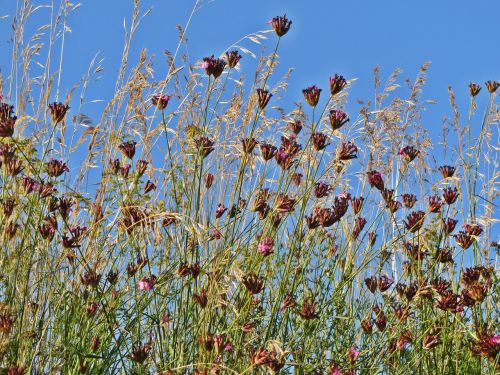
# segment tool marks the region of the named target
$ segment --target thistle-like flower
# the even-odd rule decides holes
[[[206,72],[209,76],[213,75],[216,80],[222,73],[226,65],[226,61],[222,59],[218,58],[215,58],[213,54],[211,57],[207,57],[203,58],[203,60],[202,67],[205,68]]]
[[[352,142],[346,142],[348,143],[343,143],[337,153],[337,160],[343,161],[357,158],[357,155],[358,149],[354,143]]]
[[[469,248],[475,241],[475,238],[464,231],[459,231],[458,234],[453,235],[457,244],[462,248],[465,250]]]
[[[371,186],[376,188],[381,191],[384,190],[384,181],[383,181],[381,173],[377,171],[368,171],[367,174],[368,181],[370,185]]]
[[[60,102],[53,102],[48,105],[49,107],[50,112],[52,121],[54,125],[56,125],[62,122],[65,118],[67,112],[69,108],[69,106]]]
[[[496,81],[492,81],[490,80],[485,83],[485,84],[489,93],[494,93],[500,86],[500,82]]]
[[[313,191],[314,195],[316,198],[320,198],[327,197],[329,194],[331,190],[331,186],[327,184],[324,182],[320,181],[315,184]]]
[[[277,147],[274,146],[268,143],[262,143],[261,145],[260,143],[260,147],[262,158],[266,161],[268,161],[275,157],[277,151]]]
[[[451,187],[447,187],[443,189],[443,199],[446,203],[446,204],[450,205],[456,202],[457,199],[459,195],[458,191],[456,187],[452,189]]]
[[[214,141],[211,140],[207,137],[203,136],[195,139],[195,145],[198,151],[203,158],[206,158],[210,153],[214,151]]]
[[[441,173],[443,178],[448,178],[453,177],[454,174],[456,169],[455,167],[446,165],[443,165],[438,168]]]
[[[273,28],[277,35],[280,37],[284,36],[289,30],[291,26],[292,22],[292,21],[287,18],[285,13],[285,15],[281,16],[277,16],[273,18],[269,21],[269,23]]]
[[[327,142],[328,138],[327,135],[321,132],[316,132],[312,134],[312,140],[313,146],[316,151],[320,151],[327,147],[330,144]]]
[[[323,91],[321,89],[314,85],[306,88],[302,90],[305,99],[310,106],[315,107],[316,107],[319,101],[321,91]]]
[[[141,290],[147,291],[151,291],[155,285],[157,281],[157,279],[155,275],[152,275],[148,277],[144,277],[138,281],[138,289]]]
[[[155,93],[151,98],[152,104],[159,110],[164,110],[167,106],[171,97],[172,96],[162,94],[160,93]]]
[[[370,276],[372,277],[365,278],[364,282],[371,293],[375,293],[375,292],[377,289],[377,278],[374,276]]]
[[[320,317],[319,316],[316,311],[317,303],[311,298],[304,300],[298,313],[303,319],[308,320],[317,319]]]
[[[397,154],[403,156],[407,163],[409,163],[415,159],[418,155],[421,152],[412,146],[407,146],[403,148],[400,148]]]
[[[403,200],[403,204],[404,204],[406,208],[413,208],[417,200],[416,196],[413,194],[403,194],[402,196]]]
[[[446,221],[444,218],[442,221],[443,234],[448,235],[452,233],[458,221],[454,219],[450,218],[446,218]]]
[[[261,241],[258,245],[257,250],[261,255],[266,256],[270,255],[273,251],[274,245],[274,241],[271,237],[267,237]]]
[[[440,197],[436,195],[432,196],[430,196],[428,200],[428,209],[430,213],[436,213],[440,211],[442,206],[442,203]]]
[[[14,132],[15,123],[17,119],[17,117],[13,116],[15,117],[11,117],[4,119],[0,119],[0,137],[4,138],[8,138],[13,136]]]
[[[421,211],[415,211],[409,214],[404,222],[407,230],[413,233],[419,230],[423,226],[425,218],[425,212]]]
[[[340,129],[343,125],[349,121],[349,119],[346,113],[342,111],[338,110],[331,110],[329,114],[329,121],[333,131]]]
[[[242,282],[246,288],[249,293],[253,295],[260,293],[263,289],[263,287],[264,281],[262,277],[260,277],[253,273],[249,273],[243,277]]]
[[[229,68],[233,68],[237,65],[239,61],[242,57],[237,50],[232,50],[234,51],[227,51],[226,54],[227,66],[228,64]]]
[[[255,147],[258,143],[256,139],[255,141],[255,138],[245,138],[241,140],[242,145],[242,149],[244,153],[248,154],[252,153]]]
[[[50,161],[46,163],[46,170],[48,175],[52,177],[57,177],[61,176],[64,172],[69,172],[69,170],[68,166],[64,162],[57,160],[51,159]]]
[[[475,83],[470,82],[469,87],[469,92],[470,96],[474,97],[478,95],[481,89],[481,86]]]
[[[134,156],[136,151],[136,146],[137,142],[133,141],[129,141],[127,142],[123,142],[123,143],[119,145],[119,148],[123,154],[125,156],[130,159],[133,159]]]
[[[261,110],[264,110],[269,102],[270,99],[273,95],[266,90],[262,89],[258,88],[260,89],[257,89],[257,93],[258,105]]]
[[[149,354],[152,349],[152,347],[150,343],[143,344],[139,342],[139,343],[134,344],[130,357],[132,361],[140,364],[144,363],[147,358],[148,358]]]
[[[334,76],[330,77],[330,92],[333,97],[344,89],[347,83],[347,82],[343,76],[335,74]]]

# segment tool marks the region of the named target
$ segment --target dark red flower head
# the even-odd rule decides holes
[[[260,109],[263,110],[267,105],[270,99],[273,95],[266,90],[262,89],[258,88],[260,89],[257,89],[258,104]]]
[[[226,63],[223,59],[217,58],[215,58],[213,54],[211,57],[207,57],[203,58],[203,60],[202,67],[205,68],[207,75],[213,75],[216,80],[222,73],[225,67]]]
[[[53,124],[56,125],[64,120],[65,117],[68,109],[69,109],[69,106],[60,102],[53,102],[48,105],[49,107],[50,112]]]
[[[119,149],[122,151],[123,155],[130,159],[133,159],[134,155],[135,155],[136,147],[137,142],[133,141],[129,141],[127,142],[123,142],[123,143],[119,145]]]
[[[273,28],[277,35],[280,37],[284,36],[289,30],[291,26],[292,22],[292,21],[287,18],[285,13],[285,15],[283,16],[277,16],[273,18],[269,21],[269,23]]]
[[[165,95],[158,93],[156,94],[154,94],[151,99],[152,103],[156,108],[160,110],[164,110],[166,108],[171,97],[169,95]]]
[[[330,91],[332,96],[336,95],[344,89],[347,83],[347,82],[343,76],[335,74],[333,77],[330,77]]]
[[[329,116],[330,125],[334,131],[340,129],[343,125],[349,121],[349,119],[346,113],[342,111],[338,110],[331,110]]]
[[[314,107],[318,104],[321,91],[323,91],[321,89],[314,85],[315,86],[308,87],[302,90],[305,99],[308,103],[310,106]]]
[[[370,185],[370,186],[375,187],[380,191],[384,190],[384,181],[383,181],[381,173],[377,171],[368,171],[367,174],[368,181]]]
[[[229,68],[233,68],[237,65],[239,61],[242,57],[237,50],[232,50],[234,51],[227,51],[226,53],[227,65],[228,63]]]

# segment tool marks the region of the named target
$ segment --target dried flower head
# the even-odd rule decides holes
[[[172,96],[162,94],[160,93],[155,93],[151,98],[152,104],[159,110],[164,110],[167,106],[171,97]]]
[[[134,156],[136,151],[136,146],[137,142],[133,141],[129,141],[127,142],[123,142],[123,143],[119,145],[119,149],[120,149],[124,156],[130,159],[133,159]]]
[[[234,51],[226,51],[226,55],[227,65],[230,67],[228,68],[233,68],[237,65],[239,61],[242,57],[237,50],[232,50]]]
[[[285,15],[281,16],[277,16],[273,18],[269,21],[269,23],[273,28],[277,35],[280,37],[284,36],[289,30],[291,26],[292,22],[292,21],[287,18],[285,13]]]
[[[470,96],[474,97],[478,95],[481,89],[481,86],[477,84],[470,82],[469,87],[469,92]]]
[[[213,54],[212,56],[203,58],[203,61],[202,66],[206,71],[207,75],[211,76],[212,74],[216,80],[222,73],[227,63],[223,59],[219,58],[215,58]]]
[[[305,99],[310,106],[315,107],[316,107],[319,101],[321,91],[323,91],[321,89],[314,85],[306,88],[302,90]]]
[[[328,138],[327,135],[321,132],[316,132],[312,134],[312,140],[313,146],[316,151],[320,151],[327,147],[330,144],[327,142]]]
[[[331,110],[329,114],[329,120],[331,127],[334,131],[339,129],[345,124],[349,121],[349,119],[346,113],[340,110]]]
[[[64,120],[68,109],[69,109],[69,106],[60,102],[53,102],[53,103],[48,104],[50,112],[52,121],[54,125],[56,125]]]
[[[443,178],[448,178],[453,177],[453,176],[455,172],[455,167],[446,165],[443,165],[438,168],[441,173]]]
[[[485,84],[489,93],[495,93],[495,92],[498,88],[500,86],[500,82],[496,81],[492,81],[490,80],[485,83]]]
[[[258,105],[261,110],[264,110],[269,102],[270,99],[273,95],[266,90],[262,89],[258,88],[260,89],[257,89],[257,93]]]
[[[344,89],[347,83],[347,82],[343,76],[336,74],[334,76],[330,77],[330,92],[333,97]]]

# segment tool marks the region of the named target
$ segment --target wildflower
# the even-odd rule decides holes
[[[492,362],[498,361],[498,357],[500,353],[500,335],[494,334],[490,332],[486,331],[482,332],[478,335],[478,340],[474,344],[472,348],[472,352],[477,355],[482,356],[488,358]]]
[[[134,156],[136,151],[136,146],[137,142],[133,141],[129,141],[127,142],[123,142],[123,143],[119,145],[119,149],[122,151],[123,155],[130,159],[133,159]]]
[[[139,342],[139,343],[134,344],[130,357],[132,361],[141,364],[147,359],[152,348],[150,344],[148,343],[147,343],[143,345]]]
[[[500,86],[500,82],[488,80],[485,84],[489,93],[494,93]]]
[[[222,73],[227,63],[222,59],[218,58],[215,58],[213,54],[211,57],[207,57],[203,58],[203,60],[202,67],[205,68],[207,75],[209,76],[213,75],[216,80]]]
[[[289,30],[291,26],[292,22],[292,21],[287,18],[285,13],[285,15],[283,16],[277,16],[273,18],[269,21],[269,23],[273,28],[277,35],[280,37],[284,36]]]
[[[302,304],[300,311],[298,313],[303,319],[308,320],[317,319],[320,317],[319,316],[316,312],[316,302],[312,299],[306,299]]]
[[[255,139],[256,138],[246,138],[241,140],[242,144],[242,148],[244,153],[248,154],[252,153],[255,147],[258,143]]]
[[[8,218],[10,217],[16,205],[16,202],[12,199],[8,198],[2,201],[3,212],[5,217]]]
[[[322,90],[316,86],[314,85],[315,86],[308,87],[302,90],[305,99],[310,106],[315,107],[317,106],[319,100],[320,94]]]
[[[424,336],[423,341],[423,349],[428,350],[429,350],[441,344],[440,336],[441,332],[441,329],[437,328],[433,328]]]
[[[375,292],[377,289],[377,278],[374,276],[370,276],[372,277],[365,278],[365,280],[364,280],[367,287],[371,293],[375,293]]]
[[[349,121],[349,119],[346,113],[342,111],[338,110],[331,110],[329,114],[329,118],[330,124],[332,128],[333,131],[340,129],[343,125]]]
[[[263,285],[264,281],[262,277],[260,277],[253,273],[246,274],[243,278],[242,282],[247,289],[250,294],[254,295],[260,293],[263,289]]]
[[[156,190],[157,187],[156,184],[149,180],[148,180],[145,185],[144,188],[144,194],[146,194],[153,190]]]
[[[429,212],[434,213],[436,213],[440,211],[442,206],[442,203],[440,198],[436,195],[432,196],[430,196],[428,200],[428,208]]]
[[[258,88],[260,89],[257,89],[258,104],[260,109],[263,110],[264,110],[268,103],[270,99],[273,95],[266,90],[262,89]]]
[[[421,211],[414,211],[407,216],[407,220],[404,221],[407,230],[413,233],[419,230],[423,226],[425,218],[425,212]]]
[[[12,316],[10,313],[4,312],[0,312],[0,332],[5,333],[3,334],[8,334],[11,332],[14,321]]]
[[[350,200],[353,211],[355,215],[359,214],[361,212],[364,200],[364,197],[360,197],[356,198],[357,197],[351,197]]]
[[[443,165],[438,168],[441,173],[443,178],[448,178],[453,177],[453,176],[455,172],[455,167],[446,165]]]
[[[5,138],[9,138],[13,136],[14,132],[15,123],[17,119],[17,117],[13,116],[15,117],[11,117],[4,119],[0,119],[0,137]]]
[[[86,286],[90,286],[95,289],[98,285],[101,279],[101,274],[99,274],[95,271],[93,270],[89,270],[91,271],[87,271],[82,275],[80,275],[80,279],[83,285]]]
[[[96,314],[98,309],[101,306],[97,303],[95,302],[91,302],[87,305],[86,309],[87,315],[88,317],[92,317]]]
[[[115,175],[119,173],[121,165],[121,164],[119,159],[114,159],[109,161],[110,168],[111,170]]]
[[[454,219],[451,218],[447,218],[445,221],[443,218],[442,222],[442,226],[444,234],[447,235],[451,234],[455,228],[456,225],[458,221]]]
[[[292,155],[288,153],[280,148],[276,153],[275,155],[275,159],[278,165],[284,170],[289,170],[294,163],[295,161]]]
[[[210,188],[213,184],[214,179],[214,175],[211,173],[207,172],[205,175],[205,186],[207,189],[211,189]]]
[[[276,200],[276,204],[275,209],[279,212],[283,213],[292,212],[296,203],[297,199],[289,197],[287,194],[279,194],[277,199]]]
[[[202,289],[200,293],[196,293],[193,295],[193,299],[194,299],[196,304],[198,304],[201,308],[205,308],[207,306],[208,302],[208,297],[207,292],[205,288],[202,288]]]
[[[7,370],[6,375],[22,375],[26,374],[26,367],[21,365],[11,365],[13,366],[9,366]]]
[[[131,165],[129,164],[125,164],[120,167],[120,173],[122,177],[122,178],[127,179],[131,168]]]
[[[328,196],[331,189],[330,185],[327,184],[323,182],[317,182],[315,185],[313,192],[316,198],[322,198]]]
[[[438,249],[436,250],[435,259],[441,263],[454,263],[453,260],[453,252],[451,249],[447,248],[442,248],[444,249]]]
[[[58,160],[51,159],[50,161],[46,163],[46,166],[47,174],[52,177],[57,177],[61,176],[64,172],[69,172],[69,168],[67,167],[66,163],[63,162]]]
[[[167,106],[171,97],[172,96],[162,94],[160,93],[155,93],[151,98],[152,104],[159,110],[164,110]]]
[[[480,225],[476,224],[467,224],[467,223],[463,225],[463,228],[469,235],[478,237],[483,231],[482,227]]]
[[[0,121],[8,119],[14,117],[13,115],[14,111],[14,106],[10,105],[6,103],[0,102]]]
[[[199,274],[201,270],[199,263],[194,263],[190,265],[189,269],[191,274],[193,278],[196,278]]]
[[[108,272],[106,279],[109,283],[115,285],[118,279],[118,272],[116,271],[112,271],[112,270]]]
[[[370,185],[370,186],[375,187],[379,190],[382,191],[384,188],[384,183],[382,177],[382,175],[377,171],[368,171],[367,173],[368,181]]]
[[[146,171],[149,162],[145,160],[139,159],[136,163],[136,167],[137,175],[139,178],[143,176]]]
[[[342,143],[342,144],[337,154],[337,159],[342,161],[349,160],[357,158],[357,155],[358,149],[354,143],[352,142],[348,142],[346,143]]]
[[[214,141],[211,140],[207,137],[200,137],[195,139],[195,145],[199,152],[202,157],[205,158],[212,152],[214,151]]]
[[[273,252],[274,245],[274,241],[271,237],[267,237],[259,243],[257,249],[258,252],[264,256],[268,256],[269,255]]]
[[[296,135],[298,135],[302,129],[302,122],[299,120],[296,120],[288,122],[287,127],[289,129]]]
[[[54,125],[56,125],[64,120],[68,109],[69,109],[69,106],[60,102],[53,102],[53,103],[48,104],[50,112],[52,121]]]
[[[413,194],[403,194],[402,196],[403,200],[403,204],[404,204],[406,208],[412,208],[415,204],[417,200],[416,196]]]
[[[354,364],[360,355],[360,353],[358,349],[354,346],[353,346],[348,349],[347,356],[351,365]]]
[[[438,297],[436,304],[436,306],[440,309],[444,311],[449,311],[455,313],[461,312],[462,311],[462,307],[460,305],[459,300],[459,296],[450,291],[443,291]]]
[[[151,291],[155,285],[157,280],[156,276],[154,275],[152,275],[148,277],[143,277],[138,283],[138,289],[140,290]]]
[[[470,82],[469,86],[469,90],[470,96],[474,97],[479,94],[480,90],[481,90],[481,86],[477,84]]]
[[[391,213],[395,213],[398,209],[402,207],[402,205],[399,201],[395,200],[392,200],[386,203],[386,208],[388,208]]]
[[[363,319],[361,322],[361,326],[365,334],[371,334],[373,329],[373,324],[370,319]]]
[[[474,242],[475,241],[474,237],[469,235],[467,232],[463,231],[459,231],[458,234],[453,235],[457,244],[462,248],[465,250],[469,248]]]
[[[446,204],[450,205],[456,202],[457,199],[459,195],[458,191],[456,187],[452,189],[451,187],[445,187],[447,188],[443,189],[443,199],[446,203]]]
[[[405,159],[407,163],[409,163],[414,160],[417,155],[421,152],[412,146],[407,146],[403,148],[399,148],[398,155],[402,155]]]
[[[330,144],[327,141],[328,138],[327,135],[321,132],[316,132],[312,134],[312,139],[313,145],[316,151],[320,151],[324,149],[324,148]]]
[[[228,64],[229,68],[233,68],[237,65],[239,61],[242,57],[237,50],[232,50],[234,51],[227,51],[226,54],[227,66]]]
[[[283,311],[292,308],[296,307],[297,304],[296,303],[295,299],[291,294],[287,293],[285,293],[283,301],[280,308],[282,312]]]
[[[405,250],[412,259],[417,260],[422,260],[428,253],[427,251],[423,250],[423,246],[422,248],[419,244],[414,244],[414,246],[411,242],[407,242],[403,245]]]
[[[368,239],[368,243],[371,248],[374,244],[375,244],[377,236],[377,234],[375,232],[371,231],[369,231],[367,235]]]
[[[373,311],[378,315],[376,315],[375,324],[381,333],[382,332],[385,330],[387,323],[387,319],[384,313],[377,304],[373,307]]]
[[[268,161],[275,157],[277,151],[277,147],[274,146],[268,143],[262,143],[264,144],[260,144],[261,155],[265,161]]]
[[[133,263],[129,263],[126,268],[127,273],[129,276],[133,276],[138,270],[138,269],[137,265]]]
[[[297,172],[293,174],[291,178],[292,182],[297,186],[300,186],[303,175],[300,173]]]
[[[227,209],[223,204],[219,203],[216,209],[216,212],[215,216],[216,218],[220,218],[227,210]]]
[[[393,280],[391,279],[386,275],[383,275],[379,277],[378,282],[378,287],[381,292],[383,292],[390,288],[390,287],[393,283]]]
[[[252,366],[261,366],[267,364],[270,360],[270,353],[267,349],[261,348],[260,348],[256,350],[251,350],[250,355],[250,359]]]
[[[61,197],[58,202],[59,202],[58,206],[59,212],[64,220],[67,220],[74,204],[75,203],[71,197],[67,196],[63,197]]]
[[[347,83],[347,82],[343,76],[335,74],[333,77],[330,77],[330,91],[332,96],[334,96],[340,92],[344,89]]]
[[[365,218],[361,217],[357,217],[355,221],[354,226],[352,233],[352,237],[353,239],[357,239],[360,233],[366,224],[367,222]]]

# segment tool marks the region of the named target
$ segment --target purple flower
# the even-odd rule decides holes
[[[257,249],[259,253],[265,256],[267,256],[273,252],[274,242],[270,237],[267,237],[259,243]]]

